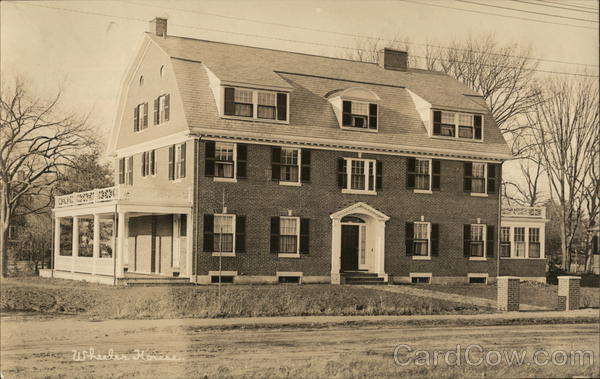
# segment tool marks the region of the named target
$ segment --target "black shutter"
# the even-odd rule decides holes
[[[234,95],[235,91],[234,88],[225,88],[224,91],[224,115],[234,115],[235,111]]]
[[[181,150],[182,160],[180,176],[181,178],[185,178],[186,174],[186,160],[187,156],[186,151],[186,144],[185,142],[181,144]]]
[[[377,129],[378,104],[369,104],[369,129]]]
[[[156,150],[152,150],[150,153],[150,173],[151,175],[155,175],[156,173]]]
[[[463,229],[463,253],[464,257],[470,257],[470,243],[471,225],[469,224],[464,224]]]
[[[213,252],[214,230],[214,215],[210,214],[204,214],[204,222],[203,231],[204,229],[203,238],[203,252]]]
[[[383,172],[382,165],[382,161],[378,160],[376,162],[376,189],[378,190],[382,190],[382,180]]]
[[[338,158],[337,167],[338,165],[338,187],[341,188],[347,188],[347,179],[346,164],[346,160],[343,158]]]
[[[311,158],[311,151],[307,149],[302,149],[301,152],[301,182],[310,182],[310,178]]]
[[[235,242],[235,253],[242,253],[246,251],[245,246],[245,236],[246,220],[245,216],[236,215],[236,219]]]
[[[495,230],[494,225],[486,225],[486,257],[494,257],[495,243]]]
[[[236,177],[239,178],[246,178],[247,176],[247,145],[243,144],[237,144],[237,163],[236,161],[237,168]]]
[[[487,176],[488,174],[487,183],[487,193],[494,194],[496,193],[497,179],[496,164],[487,164]]]
[[[470,193],[472,188],[472,163],[470,162],[465,162],[464,165],[464,192],[466,192]]]
[[[345,126],[351,126],[352,124],[351,110],[352,106],[351,105],[351,101],[343,101],[343,109],[342,125]]]
[[[287,121],[287,94],[285,93],[277,93],[277,120]]]
[[[432,190],[440,190],[441,188],[441,161],[439,160],[432,160]]]
[[[136,106],[134,109],[134,130],[135,132],[139,131],[139,106]]]
[[[409,190],[415,188],[416,174],[416,159],[414,158],[408,158],[407,161],[407,177],[406,186]]]
[[[119,184],[124,184],[125,182],[125,158],[121,158],[120,160],[119,158]]]
[[[154,115],[153,119],[154,121],[154,125],[158,125],[160,123],[159,112],[159,98],[155,98],[157,99],[154,99]]]
[[[149,103],[145,102],[143,107],[144,111],[143,118],[143,126],[145,129],[148,125],[148,104]]]
[[[431,224],[431,233],[430,237],[431,247],[431,256],[438,256],[439,254],[439,224]]]
[[[129,185],[133,185],[133,156],[132,156],[128,158],[129,171],[128,174],[128,183]]]
[[[305,254],[309,253],[310,238],[309,234],[310,224],[310,220],[306,218],[301,218],[300,221],[300,253]]]
[[[148,155],[147,157],[147,152],[143,152],[142,155],[141,153],[142,157],[141,174],[143,177],[146,176],[148,160],[147,161]]]
[[[441,111],[433,111],[433,135],[441,135]]]
[[[211,141],[207,141],[205,144],[205,176],[210,177],[215,176],[215,142]]]
[[[170,117],[170,94],[166,94],[168,95],[165,95],[165,100],[164,105],[165,103],[164,114],[164,119],[165,121],[169,121]]]
[[[482,116],[480,115],[474,115],[474,138],[477,139],[482,139]]]
[[[272,175],[271,179],[275,181],[279,181],[280,179],[280,172],[281,152],[281,148],[279,147],[272,147],[272,157],[271,161],[272,169]]]
[[[412,256],[413,254],[414,231],[414,223],[410,222],[407,222],[405,226],[405,251],[407,256]]]
[[[276,217],[271,217],[271,224],[270,222],[271,228],[270,249],[271,254],[272,253],[278,253],[279,249],[279,237],[280,239],[279,230],[279,226],[280,228],[279,221],[280,221],[278,216]]]
[[[169,166],[169,171],[168,176],[169,174],[169,180],[174,180],[175,178],[175,146],[173,145],[169,147],[169,161],[168,168]]]

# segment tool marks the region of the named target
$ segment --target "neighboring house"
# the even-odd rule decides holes
[[[110,282],[146,274],[164,277],[177,277],[197,283],[224,281],[251,283],[300,281],[304,283],[342,283],[349,275],[394,282],[485,282],[500,273],[530,278],[544,278],[545,262],[543,250],[543,230],[510,228],[511,248],[499,254],[501,163],[512,156],[482,97],[446,74],[407,68],[408,53],[386,49],[381,52],[378,64],[169,36],[165,19],[154,19],[123,84],[118,113],[109,148],[116,160],[118,186],[56,198],[54,276]],[[521,237],[528,243],[523,256]]]

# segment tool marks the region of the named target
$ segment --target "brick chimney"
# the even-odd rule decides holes
[[[384,48],[384,49],[378,52],[378,62],[379,66],[385,69],[403,71],[407,71],[408,67],[408,53],[405,51],[396,50],[388,48]]]
[[[149,26],[149,32],[154,34],[158,36],[165,37],[167,36],[167,19],[165,18],[156,17],[156,18],[150,21]]]

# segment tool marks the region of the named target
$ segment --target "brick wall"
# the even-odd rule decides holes
[[[432,272],[434,276],[466,276],[468,272],[487,273],[495,277],[497,250],[494,258],[487,261],[471,261],[463,257],[463,224],[475,223],[479,217],[482,223],[494,225],[497,233],[498,195],[493,194],[486,198],[473,197],[463,191],[463,162],[442,160],[441,191],[430,194],[417,194],[406,188],[407,161],[405,157],[386,155],[362,154],[363,158],[377,159],[383,161],[383,188],[376,196],[366,195],[342,194],[337,185],[337,157],[358,157],[357,153],[320,150],[312,150],[311,182],[298,187],[282,186],[271,180],[271,146],[248,145],[247,179],[238,179],[238,183],[219,183],[204,175],[204,141],[198,145],[198,182],[196,203],[197,223],[194,227],[197,275],[204,275],[218,267],[218,258],[202,251],[203,214],[221,212],[223,192],[229,212],[246,216],[246,252],[234,257],[222,257],[223,270],[233,270],[246,275],[275,275],[276,271],[301,271],[306,275],[330,275],[332,221],[330,215],[357,202],[364,202],[391,217],[386,223],[385,258],[386,272],[395,276],[408,276],[410,272]],[[287,215],[289,209],[296,216],[310,218],[310,252],[299,259],[279,258],[270,252],[270,216]],[[405,255],[404,240],[405,222],[420,221],[421,215],[428,221],[440,224],[440,256],[432,257],[431,261],[415,261]]]
[[[497,306],[498,310],[505,311],[518,311],[520,306],[520,279],[517,277],[498,277],[497,282]]]
[[[547,259],[500,259],[500,275],[506,275],[517,276],[525,278],[530,277],[541,278],[545,278]]]

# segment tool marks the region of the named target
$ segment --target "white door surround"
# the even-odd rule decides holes
[[[342,218],[349,216],[355,216],[365,221],[365,253],[370,259],[358,267],[368,270],[368,272],[375,273],[387,280],[387,276],[385,272],[385,223],[390,217],[363,202],[358,202],[344,209],[330,215],[332,222],[332,249],[331,272],[331,283],[340,285],[341,279],[340,271],[341,267],[341,234]]]

